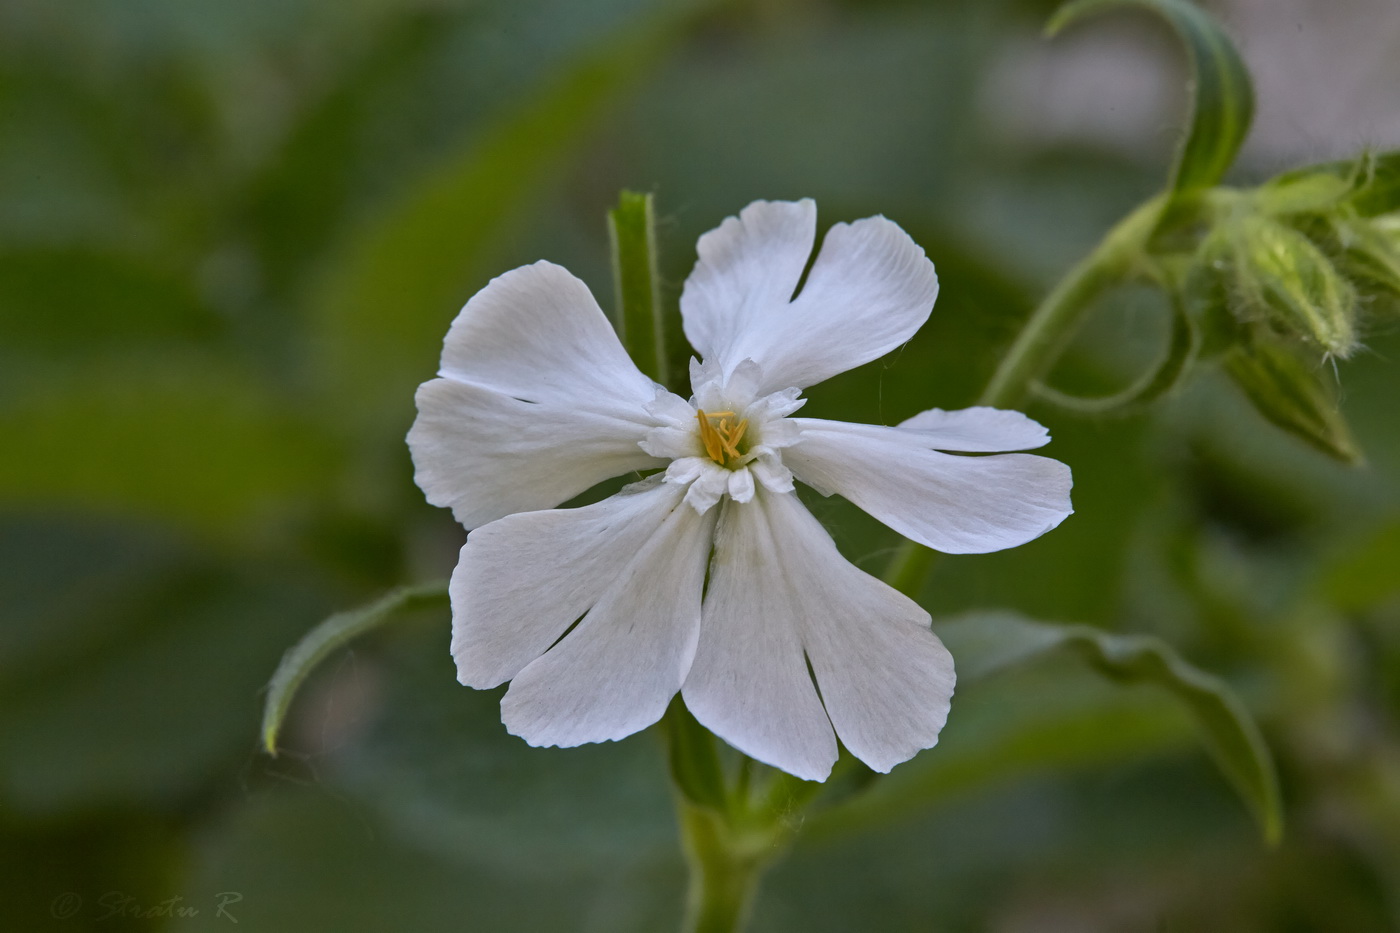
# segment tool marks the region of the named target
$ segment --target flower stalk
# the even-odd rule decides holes
[[[651,194],[623,191],[617,206],[608,213],[616,300],[614,320],[623,343],[639,370],[662,385],[668,385],[668,365],[657,269],[653,198]]]
[[[736,933],[744,927],[763,871],[780,850],[779,832],[759,824],[744,826],[734,818],[736,814],[699,806],[679,797],[677,802],[680,830],[690,878],[683,933]]]
[[[770,769],[741,754],[730,778],[722,767],[714,736],[697,723],[680,700],[674,701],[664,720],[682,845],[689,872],[689,884],[682,933],[736,933],[744,929],[763,872],[785,849],[796,825],[789,816],[806,805],[825,786]]]

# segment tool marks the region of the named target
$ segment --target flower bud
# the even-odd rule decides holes
[[[1332,457],[1347,463],[1358,463],[1361,456],[1329,385],[1290,349],[1274,341],[1259,339],[1237,347],[1224,358],[1226,371],[1264,418]]]
[[[1252,214],[1232,223],[1224,235],[1229,242],[1229,266],[1236,317],[1244,321],[1264,321],[1280,334],[1296,336],[1319,345],[1327,355],[1345,358],[1355,349],[1356,295],[1328,257],[1303,234],[1274,221]]]
[[[1348,274],[1354,278],[1363,293],[1383,292],[1392,298],[1400,298],[1400,228],[1388,232],[1382,225],[1363,219],[1355,219],[1335,223],[1336,236],[1341,252],[1343,265]]]

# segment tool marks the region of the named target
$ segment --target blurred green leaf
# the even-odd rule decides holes
[[[622,740],[569,748],[536,748],[506,731],[499,706],[506,687],[485,691],[471,690],[456,682],[446,625],[398,625],[387,629],[376,658],[381,702],[357,737],[338,752],[325,779],[376,805],[404,835],[423,847],[462,854],[474,861],[489,852],[490,862],[504,873],[569,872],[611,862],[676,857],[676,825],[665,750],[655,729]]]
[[[239,766],[249,761],[257,745],[257,694],[270,667],[306,617],[324,610],[321,593],[305,582],[286,578],[265,565],[231,571],[190,564],[151,580],[119,602],[94,608],[101,620],[61,657],[47,656],[0,689],[0,741],[7,750],[0,763],[0,808],[31,817],[55,817],[104,807],[171,806],[173,802],[195,800],[201,791],[237,792]]]
[[[1363,611],[1380,604],[1400,592],[1400,522],[1393,522],[1373,534],[1332,561],[1323,574],[1320,590],[1331,604],[1344,611]]]
[[[399,613],[444,602],[448,596],[447,580],[397,589],[367,606],[333,614],[287,651],[272,677],[264,707],[261,735],[264,749],[270,754],[277,755],[277,739],[292,701],[303,682],[326,658],[353,640],[386,623]]]
[[[283,399],[248,374],[220,362],[191,356],[159,361],[130,360],[83,368],[0,404],[0,428],[13,455],[0,459],[0,506],[36,506],[155,518],[221,537],[238,532],[271,515],[275,505],[321,499],[335,473],[330,444]]]
[[[1073,0],[1055,12],[1046,29],[1050,35],[1083,18],[1117,8],[1136,6],[1147,10],[1167,21],[1186,47],[1193,76],[1190,127],[1183,140],[1169,187],[1180,193],[1216,186],[1230,167],[1250,128],[1255,100],[1248,71],[1229,38],[1211,16],[1187,0]]]
[[[7,350],[55,355],[86,355],[126,344],[164,340],[194,342],[218,334],[222,323],[200,299],[189,281],[145,257],[107,248],[38,245],[0,249],[0,342]]]
[[[819,835],[868,831],[873,824],[902,822],[917,810],[1061,771],[1089,772],[1188,747],[1194,740],[1192,724],[1176,705],[1158,692],[1125,690],[1101,680],[1086,678],[1066,660],[1017,669],[1013,677],[990,683],[969,682],[961,672],[955,710],[936,747],[882,777],[866,793],[846,803],[818,813],[812,831]]]
[[[0,606],[4,606],[4,624],[0,626],[0,692],[85,652],[114,648],[129,633],[124,608],[145,604],[155,580],[180,573],[187,563],[188,542],[173,534],[160,534],[158,529],[80,518],[60,519],[45,513],[9,514],[0,519],[0,564],[8,572],[0,576]]]
[[[60,824],[12,822],[0,815],[0,928],[28,933],[93,933],[103,929],[119,933],[151,933],[152,920],[117,914],[98,920],[109,912],[96,900],[110,891],[166,892],[176,888],[188,846],[178,817],[156,810],[132,809]],[[53,909],[57,898],[76,893],[83,903],[68,898],[73,917]]]
[[[666,16],[619,34],[552,78],[537,94],[409,186],[403,196],[380,216],[357,231],[313,295],[314,337],[320,378],[338,416],[369,417],[406,414],[411,407],[413,386],[433,374],[443,334],[487,265],[505,227],[527,221],[526,205],[544,189],[548,178],[570,159],[579,140],[596,130],[605,105],[652,65],[674,22]]]
[[[1389,230],[1381,226],[1373,219],[1338,219],[1332,226],[1332,239],[1340,253],[1340,264],[1343,270],[1356,278],[1358,288],[1364,296],[1369,292],[1373,298],[1377,292],[1386,293],[1393,299],[1400,298],[1400,231]]]
[[[1357,463],[1361,458],[1361,454],[1340,411],[1333,392],[1317,371],[1305,364],[1291,349],[1268,339],[1256,339],[1250,344],[1237,347],[1225,356],[1225,369],[1264,419],[1343,463]]]
[[[319,784],[254,796],[226,814],[216,834],[192,852],[190,875],[179,890],[196,905],[207,905],[198,917],[175,921],[169,928],[197,933],[233,930],[278,931],[334,931],[338,933],[518,931],[522,933],[656,933],[677,927],[684,890],[684,869],[672,838],[618,852],[607,847],[608,825],[596,823],[594,845],[576,846],[561,854],[558,840],[532,837],[519,858],[519,843],[464,830],[447,845],[429,833],[406,827],[362,798],[344,796],[344,787]],[[508,810],[522,821],[553,803],[542,793],[520,785],[518,773],[498,772],[505,794]],[[238,890],[244,899],[231,909],[240,925],[214,915],[218,892]],[[576,819],[598,805],[596,795],[567,795]],[[473,754],[468,744],[453,747],[459,757]],[[659,816],[670,819],[663,797]]]
[[[451,31],[452,22],[444,11],[419,10],[392,19],[376,31],[367,50],[346,66],[333,85],[307,109],[250,186],[245,212],[261,267],[273,292],[283,292],[314,267],[312,262],[346,225],[364,147],[356,145],[366,134],[386,131],[369,123],[378,91],[410,69]]]
[[[1061,649],[1071,651],[1104,676],[1124,683],[1148,683],[1165,689],[1190,711],[1216,761],[1254,813],[1268,842],[1275,843],[1281,838],[1283,817],[1277,778],[1270,753],[1250,713],[1226,683],[1188,664],[1163,642],[1147,636],[1110,634],[1088,626],[1056,625],[1034,622],[1010,613],[974,613],[940,625],[937,630],[957,660],[960,681],[974,680]]]
[[[1318,210],[1342,201],[1362,217],[1372,217],[1400,210],[1400,149],[1380,152],[1366,152],[1355,158],[1310,165],[1283,173],[1260,188],[1265,204],[1282,212],[1292,209],[1303,210]],[[1310,193],[1312,197],[1300,201],[1295,195]],[[1336,194],[1324,202],[1322,196]]]
[[[1268,214],[1280,216],[1326,212],[1353,191],[1349,179],[1330,172],[1305,169],[1286,173],[1263,184],[1251,194],[1260,210]]]
[[[1400,150],[1391,150],[1386,152],[1368,153],[1360,159],[1360,168],[1350,204],[1363,216],[1368,217],[1400,211]]]

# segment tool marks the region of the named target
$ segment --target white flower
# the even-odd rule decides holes
[[[657,722],[678,690],[698,721],[745,754],[806,779],[824,780],[837,757],[837,739],[871,768],[883,772],[935,743],[949,711],[954,667],[922,607],[848,562],[794,493],[794,477],[824,494],[838,493],[912,540],[947,553],[981,553],[1019,545],[1054,527],[1069,514],[1070,470],[1057,461],[1031,455],[961,456],[1039,447],[1050,440],[1044,428],[1019,413],[985,408],[926,411],[893,428],[795,417],[800,389],[884,355],[909,339],[928,317],[939,288],[933,266],[899,226],[879,216],[832,228],[796,297],[815,239],[815,204],[758,201],[699,240],[699,259],[680,298],[685,333],[705,362],[691,365],[692,399],[672,395],[636,370],[586,286],[560,267],[542,261],[499,276],[469,301],[447,334],[439,375],[417,391],[418,417],[408,437],[420,487],[471,531],[451,581],[453,652],[461,683],[481,689],[512,682],[501,704],[506,727],[535,746],[568,746],[623,738]],[[591,506],[560,510],[556,506],[611,476],[663,468],[661,472]]]

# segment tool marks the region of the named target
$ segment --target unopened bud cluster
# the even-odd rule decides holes
[[[1350,163],[1335,163],[1291,172],[1250,191],[1219,190],[1214,196],[1210,232],[1202,244],[1199,259],[1222,278],[1220,295],[1227,304],[1231,318],[1247,331],[1262,329],[1272,336],[1313,347],[1329,358],[1347,358],[1357,349],[1362,313],[1394,309],[1400,292],[1400,152],[1378,157],[1370,154]]]
[[[1348,358],[1357,350],[1367,318],[1400,313],[1400,152],[1299,169],[1248,190],[1216,188],[1206,194],[1188,224],[1199,236],[1181,278],[1206,353],[1221,355],[1226,371],[1264,417],[1338,459],[1355,460],[1359,455],[1336,405],[1335,392],[1325,361]]]

